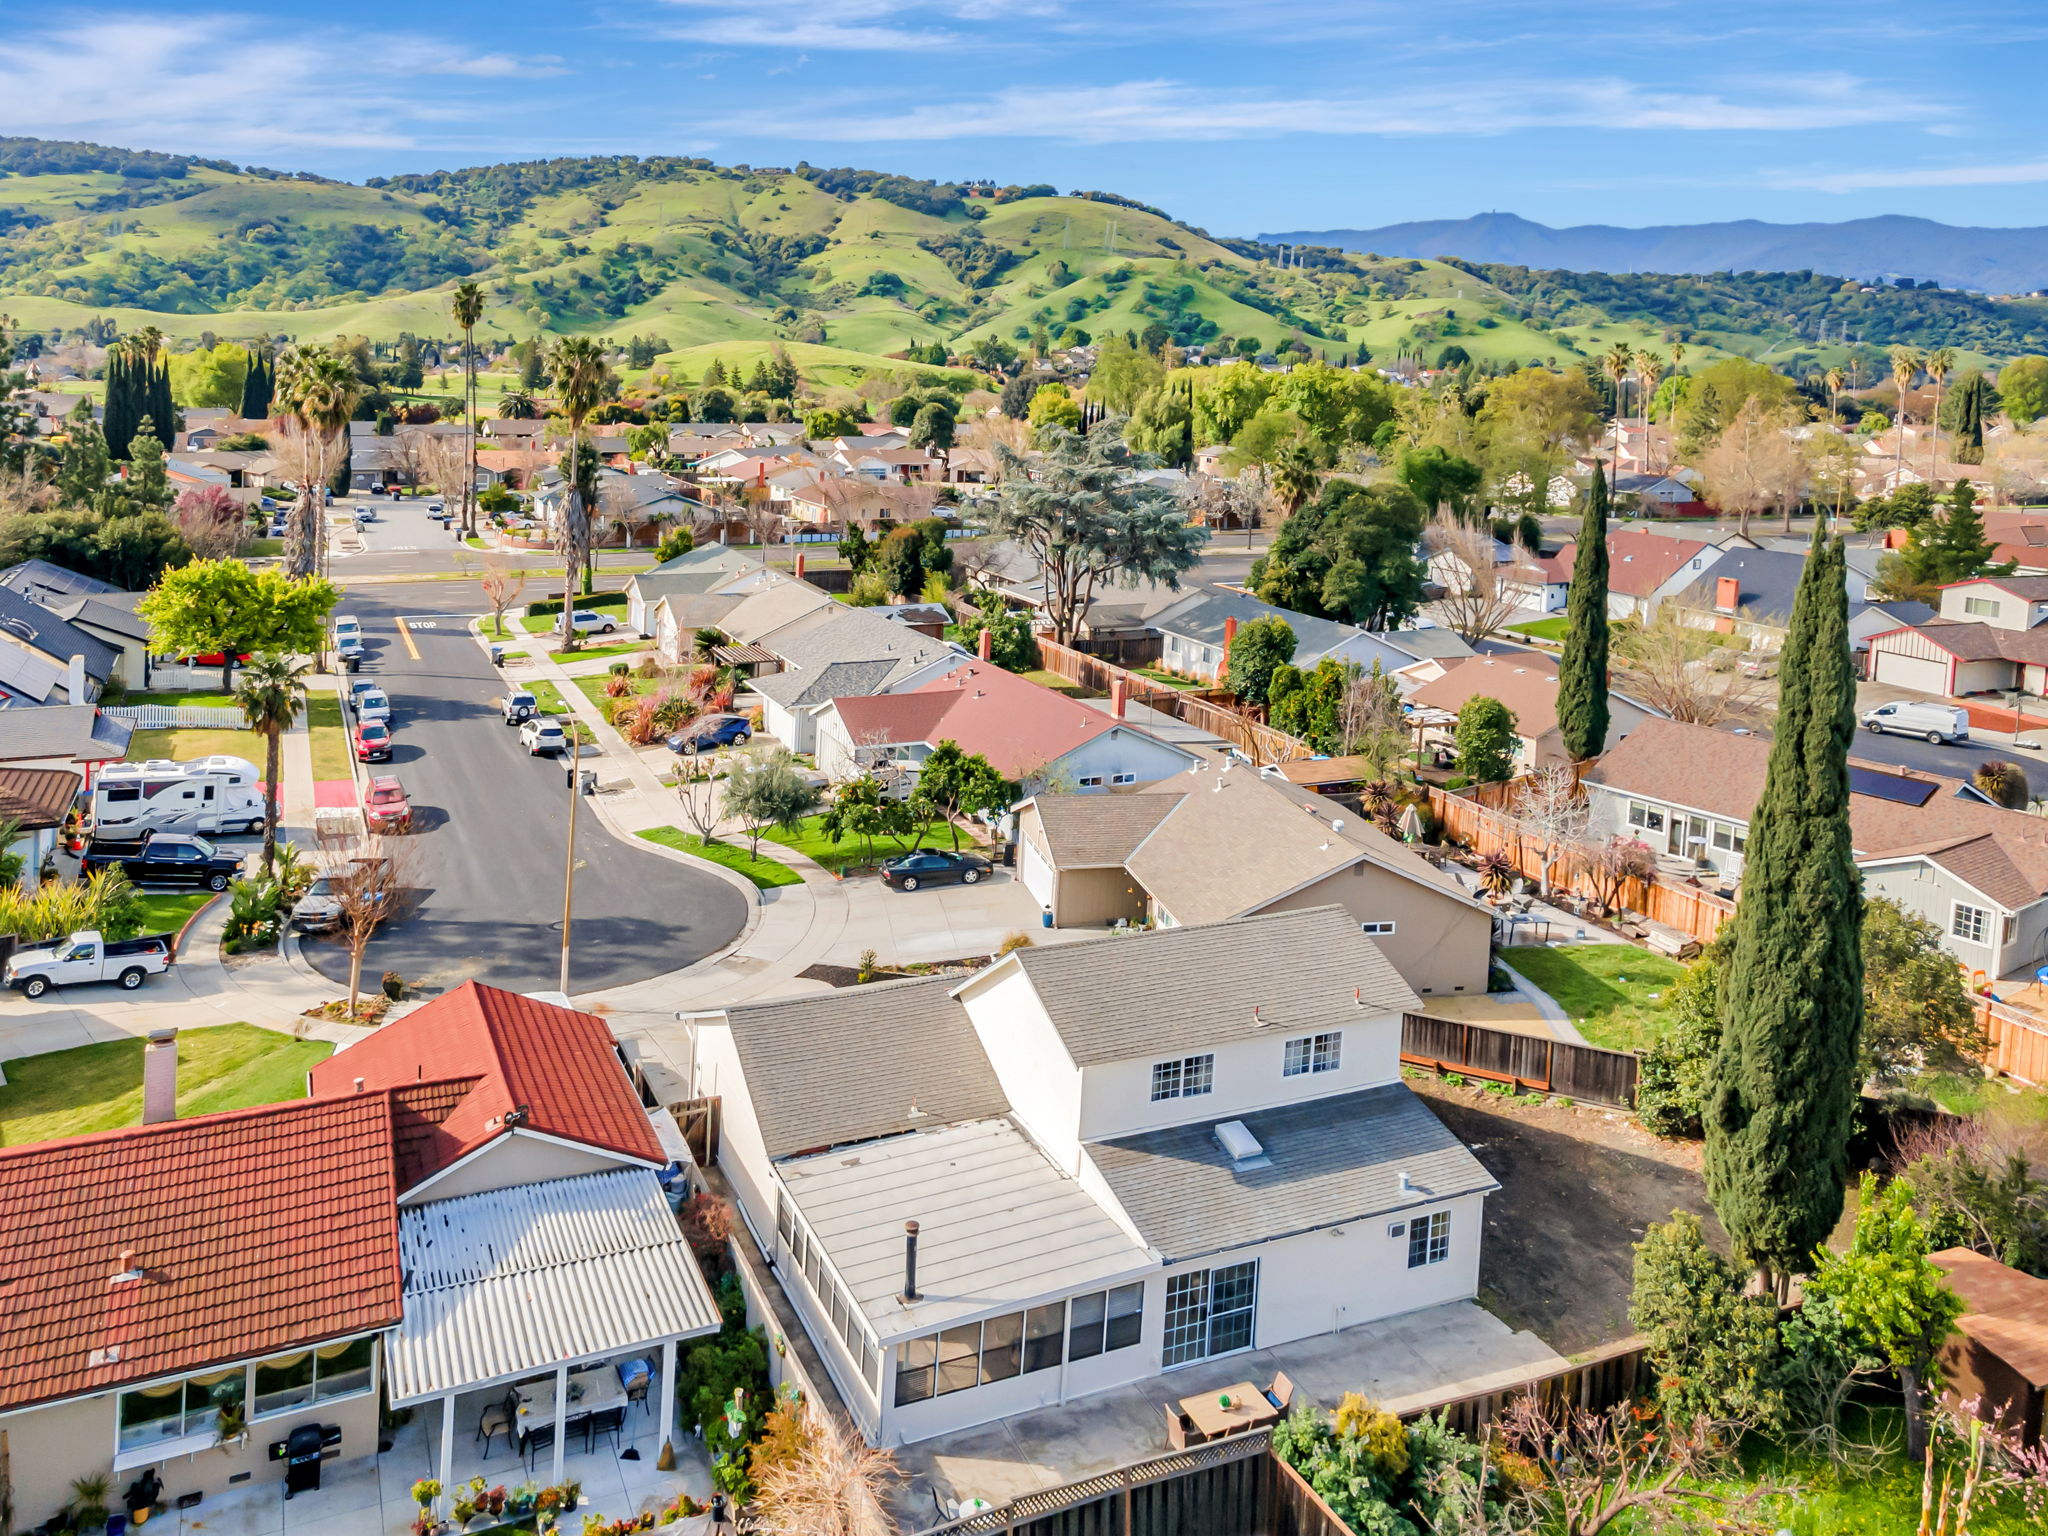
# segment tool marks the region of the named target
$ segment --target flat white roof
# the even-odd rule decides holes
[[[1156,1268],[1153,1258],[1073,1179],[1065,1175],[1007,1118],[962,1123],[861,1143],[777,1165],[795,1205],[883,1343],[932,1331],[954,1322],[1101,1287]],[[918,1303],[904,1304],[905,1221],[919,1221]]]
[[[628,1168],[477,1193],[399,1210],[404,1321],[387,1337],[388,1387],[394,1406],[531,1375],[653,1344],[716,1332],[721,1315],[652,1170]]]

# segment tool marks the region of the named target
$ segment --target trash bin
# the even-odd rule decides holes
[[[598,777],[596,770],[585,769],[580,771],[580,793],[586,796],[595,795]]]
[[[1050,906],[1042,909],[1042,928],[1051,929],[1054,925],[1054,915]]]

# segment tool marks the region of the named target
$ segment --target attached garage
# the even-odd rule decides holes
[[[1873,637],[1869,643],[1868,673],[1870,680],[1933,695],[1948,696],[1953,692],[1955,657],[1915,629],[1902,628]]]
[[[1020,840],[1018,863],[1019,878],[1043,909],[1054,907],[1056,874],[1034,841],[1027,836]]]

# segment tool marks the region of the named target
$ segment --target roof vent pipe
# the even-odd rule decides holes
[[[903,1292],[900,1299],[907,1304],[914,1304],[922,1299],[917,1287],[916,1269],[919,1229],[919,1223],[913,1219],[905,1222],[905,1275]]]

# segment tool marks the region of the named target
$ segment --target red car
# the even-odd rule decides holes
[[[399,780],[393,776],[376,776],[370,780],[365,799],[365,815],[369,828],[374,831],[410,831],[411,809],[408,798]]]
[[[353,734],[354,749],[357,760],[366,762],[389,761],[392,754],[392,736],[388,725],[382,720],[371,720],[358,723]]]

